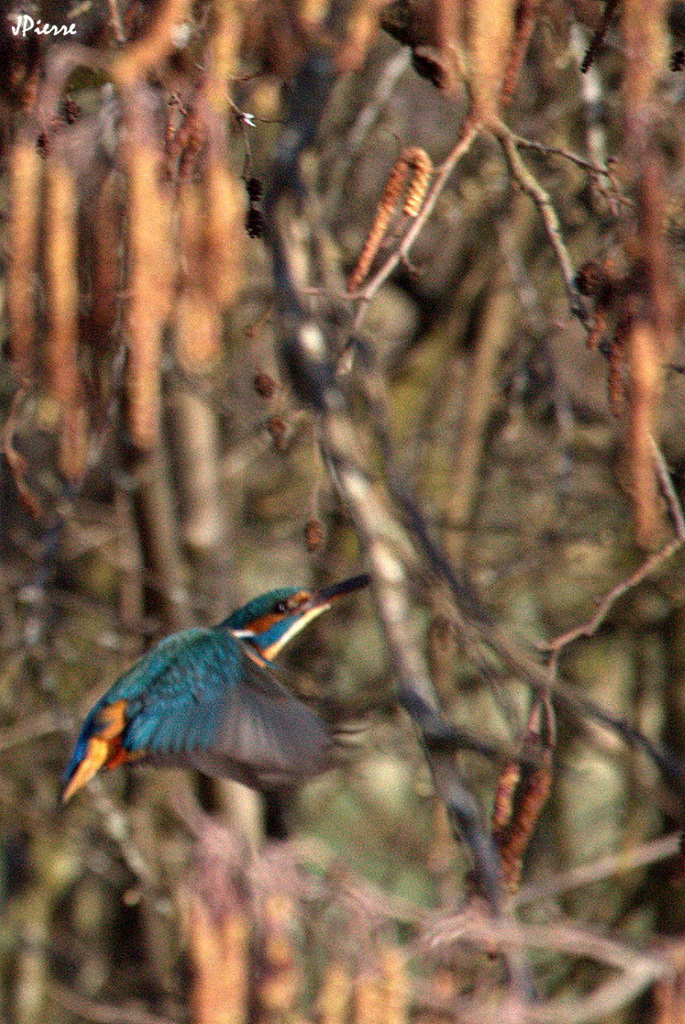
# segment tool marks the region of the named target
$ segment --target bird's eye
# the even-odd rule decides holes
[[[288,606],[286,601],[281,601],[276,604],[275,611],[278,614],[286,614],[288,610]]]

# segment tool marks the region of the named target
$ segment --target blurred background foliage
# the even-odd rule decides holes
[[[80,721],[93,700],[160,636],[190,624],[215,622],[256,593],[284,584],[320,585],[358,571],[364,557],[354,524],[331,483],[319,452],[316,418],[294,400],[279,366],[270,256],[263,236],[263,205],[293,77],[314,46],[334,53],[338,75],[315,140],[303,155],[304,211],[291,244],[318,268],[309,301],[339,332],[341,362],[352,319],[359,358],[371,352],[387,395],[389,426],[399,465],[454,564],[468,571],[482,600],[505,632],[539,647],[592,618],[599,599],[626,580],[673,535],[665,502],[638,470],[646,407],[678,493],[685,463],[685,384],[681,346],[685,5],[591,0],[464,4],[473,23],[516,17],[521,65],[506,105],[507,131],[531,141],[516,150],[553,206],[585,306],[575,317],[549,226],[508,163],[495,131],[481,133],[445,182],[406,259],[377,285],[350,297],[346,287],[394,166],[408,146],[424,151],[438,170],[458,145],[466,117],[485,110],[496,50],[485,54],[465,89],[446,26],[459,4],[324,0],[45,0],[21,5],[4,1],[0,27],[2,183],[0,564],[0,992],[7,1022],[310,1021],[369,1024],[481,1019],[504,974],[485,932],[461,944],[451,918],[471,900],[470,858],[451,836],[413,729],[396,706],[384,637],[368,594],[344,602],[300,639],[284,662],[302,694],[351,722],[344,764],[299,793],[290,842],[263,849],[261,800],[233,783],[133,767],[106,774],[63,809],[60,780]],[[557,650],[565,678],[626,726],[623,734],[583,720],[560,721],[550,794],[525,853],[520,919],[544,929],[528,948],[543,1009],[530,1020],[683,1020],[683,893],[672,830],[682,824],[682,793],[664,784],[644,750],[625,741],[630,728],[682,755],[685,743],[683,558],[679,543],[590,630]],[[417,629],[446,718],[506,752],[517,750],[528,721],[529,686],[459,640],[424,568],[411,577]],[[455,761],[489,819],[501,764],[463,753]],[[641,301],[660,341],[658,360],[639,362],[634,343]],[[385,461],[362,406],[356,419],[365,458],[382,487]],[[371,276],[397,251],[408,225],[397,214],[381,243]],[[612,967],[628,980],[614,1002],[590,1001]],[[611,956],[568,922],[626,943]],[[36,25],[76,25],[68,40],[36,33]],[[633,143],[639,112],[649,111],[649,144]],[[564,885],[565,871],[590,864],[585,885]],[[635,61],[636,25],[644,28],[644,50]],[[18,17],[31,17],[35,28],[15,35]],[[636,949],[650,952],[643,976]]]

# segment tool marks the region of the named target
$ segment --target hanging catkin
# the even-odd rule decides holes
[[[57,155],[47,157],[45,168],[45,268],[48,303],[47,363],[51,391],[57,400],[60,412],[60,441],[59,462],[61,471],[68,480],[77,481],[84,473],[86,457],[85,410],[82,402],[78,363],[78,287],[77,194],[74,176],[66,161]]]
[[[7,305],[10,327],[12,357],[17,377],[22,380],[31,375],[34,368],[35,330],[35,284],[38,230],[41,193],[42,162],[33,136],[23,133],[9,151],[9,185],[10,213],[8,229],[8,245],[10,256],[7,272]]]
[[[159,434],[161,393],[161,354],[162,334],[171,309],[174,264],[171,249],[171,205],[166,186],[161,181],[162,154],[147,96],[141,89],[127,95],[128,136],[123,153],[128,185],[128,251],[129,271],[127,320],[129,352],[129,424],[134,443],[142,449],[151,449],[155,444]]]

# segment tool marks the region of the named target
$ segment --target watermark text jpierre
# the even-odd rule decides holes
[[[58,37],[68,37],[76,35],[77,28],[75,23],[54,24],[34,18],[27,14],[18,14],[11,27],[12,35],[25,37],[30,34]]]

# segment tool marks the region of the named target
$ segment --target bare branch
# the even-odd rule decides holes
[[[674,857],[680,853],[682,838],[681,833],[672,833],[664,837],[598,859],[586,864],[582,864],[544,880],[523,885],[512,898],[513,905],[519,906],[551,898],[562,894],[570,890],[625,873],[635,871]]]
[[[619,976],[601,983],[588,994],[520,1007],[510,1001],[487,1005],[483,1001],[449,1000],[443,1003],[442,1009],[457,1014],[461,1022],[489,1024],[511,1019],[511,1014],[522,1014],[527,1024],[582,1024],[607,1016],[621,1007],[627,1005],[652,984],[671,971],[670,964],[661,956],[642,954],[625,944],[562,921],[547,925],[522,925],[509,920],[490,920],[484,916],[469,912],[461,915],[453,921],[440,920],[430,929],[424,941],[435,948],[457,942],[476,943],[481,949],[491,943],[496,948],[502,944],[524,949],[537,948],[562,952],[586,958],[619,972]]]
[[[10,750],[15,747],[58,732],[70,732],[70,726],[65,717],[50,711],[21,721],[11,726],[0,729],[0,752]],[[20,656],[22,660],[25,656],[23,652]]]
[[[159,1016],[137,1008],[129,1008],[119,1007],[83,997],[56,981],[50,981],[47,985],[47,996],[63,1008],[94,1024],[178,1024],[173,1018]]]
[[[659,551],[647,558],[637,570],[610,590],[601,601],[595,614],[588,620],[560,635],[543,646],[556,655],[565,647],[577,639],[594,635],[618,600],[654,573],[680,550],[685,542],[685,521],[681,504],[673,486],[662,455],[654,439],[650,436],[650,444],[653,464],[664,494],[667,499],[672,520],[676,530],[676,536]]]
[[[556,210],[549,196],[523,161],[518,151],[516,141],[504,124],[500,123],[496,130],[508,162],[513,177],[534,202],[543,222],[550,243],[555,253],[566,289],[572,313],[589,329],[590,320],[575,282],[576,272],[562,235],[561,227]]]

